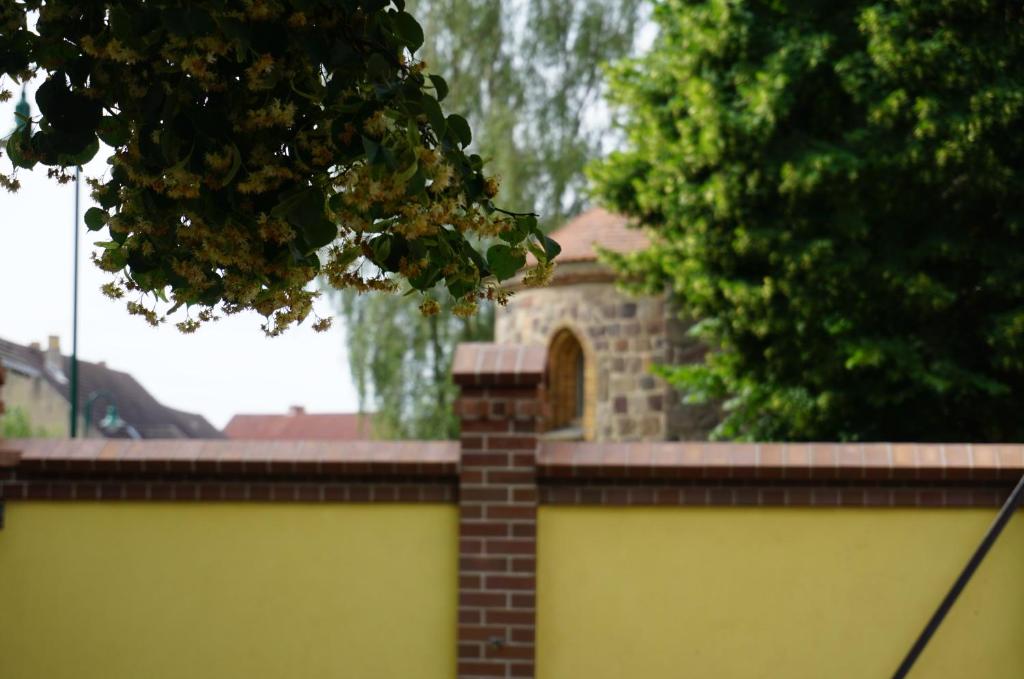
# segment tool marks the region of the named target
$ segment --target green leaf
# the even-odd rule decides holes
[[[36,102],[47,123],[57,130],[70,133],[94,132],[100,123],[102,115],[102,105],[96,100],[92,99],[70,89],[64,73],[58,72],[51,75],[36,91]]]
[[[302,253],[304,255],[330,243],[337,237],[337,226],[326,215],[326,209],[324,196],[318,188],[308,187],[278,206],[272,213],[277,212],[282,213],[289,222],[298,229],[307,247]]]
[[[97,207],[91,207],[84,213],[84,221],[87,227],[91,231],[96,231],[101,229],[106,223],[109,215],[103,210]]]
[[[420,48],[424,41],[424,36],[423,29],[413,16],[406,12],[402,11],[394,15],[392,20],[395,32],[411,51],[414,52]]]
[[[36,165],[36,161],[26,159],[23,152],[24,136],[21,134],[12,134],[7,142],[6,149],[13,166],[31,170]]]
[[[519,243],[525,239],[530,233],[529,229],[524,226],[524,221],[520,216],[512,220],[513,227],[499,234],[500,239],[513,244]]]
[[[113,116],[106,116],[101,121],[97,132],[100,139],[109,146],[116,148],[127,144],[130,137],[130,132],[127,125],[119,117]]]
[[[402,182],[406,182],[416,174],[419,169],[419,161],[414,159],[407,168],[396,175],[396,179]]]
[[[440,76],[431,74],[429,78],[434,87],[437,101],[443,101],[449,92],[448,86],[445,80]]]
[[[429,123],[439,138],[444,135],[446,128],[445,117],[437,100],[429,95],[425,95],[421,102]]]
[[[417,170],[407,182],[406,185],[406,195],[411,196],[417,195],[423,191],[426,185],[426,177],[422,170],[417,169]]]
[[[380,144],[366,136],[362,136],[363,145],[368,163],[374,163],[377,158],[380,151]]]
[[[469,125],[465,118],[457,114],[453,114],[447,117],[447,125],[457,136],[463,148],[467,147],[472,142],[472,133]]]
[[[372,76],[381,81],[390,80],[394,74],[395,68],[389,63],[387,59],[378,52],[373,52],[366,63],[368,73]]]
[[[535,243],[528,243],[526,247],[534,256],[539,263],[547,259],[546,254],[542,247],[541,247]]]
[[[232,158],[231,165],[224,179],[221,184],[221,188],[228,186],[237,174],[241,166],[241,154],[236,145],[232,144],[231,146]]]
[[[98,241],[93,244],[106,250],[117,250],[122,246],[118,243],[113,241]]]
[[[560,254],[561,250],[561,246],[554,240],[546,235],[544,235],[542,241],[545,253],[549,262]]]
[[[346,248],[334,259],[334,263],[342,268],[347,266],[357,259],[362,253],[362,248],[358,245],[351,245]]]
[[[442,267],[435,258],[429,258],[428,265],[417,275],[408,280],[413,289],[421,291],[427,290],[433,287],[441,277]]]
[[[380,268],[385,268],[388,259],[391,251],[391,246],[392,240],[389,236],[385,235],[374,238],[368,242],[372,255],[373,262]]]
[[[489,248],[487,252],[487,262],[490,269],[495,276],[500,280],[505,280],[514,276],[525,264],[525,256],[518,251],[507,245],[499,244]]]

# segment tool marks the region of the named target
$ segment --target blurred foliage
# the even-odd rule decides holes
[[[19,406],[11,406],[0,417],[0,439],[9,438],[51,438],[59,436],[59,433],[51,431],[45,427],[33,425],[30,417],[25,409]]]
[[[421,0],[410,5],[430,37],[421,52],[429,67],[438,67],[451,77],[447,105],[465,114],[475,132],[472,148],[487,160],[487,168],[501,179],[502,202],[515,211],[539,213],[542,230],[554,228],[581,209],[587,200],[583,165],[600,154],[608,132],[607,111],[603,103],[603,64],[631,53],[640,29],[645,25],[646,5],[640,0],[595,0],[588,2],[555,2],[551,0]],[[493,305],[484,305],[474,318],[459,318],[457,300],[438,294],[439,314],[424,318],[414,297],[355,295],[346,291],[338,304],[346,326],[349,366],[365,409],[376,412],[375,432],[387,438],[449,438],[458,435],[452,406],[456,391],[450,379],[450,363],[457,342],[493,339]]]
[[[318,273],[335,288],[362,291],[408,286],[424,294],[438,287],[470,310],[481,299],[501,298],[500,282],[530,248],[538,258],[541,275],[558,247],[543,235],[534,217],[503,211],[493,204],[498,182],[482,173],[483,158],[466,152],[473,135],[465,117],[441,110],[449,85],[414,57],[426,36],[402,0],[363,2],[352,0],[100,0],[8,0],[0,5],[0,75],[23,82],[39,74],[44,80],[34,95],[41,117],[24,121],[5,146],[14,169],[46,165],[59,181],[71,180],[65,169],[84,164],[98,153],[101,141],[113,149],[108,175],[91,182],[97,206],[84,214],[88,229],[109,231],[96,262],[117,277],[104,290],[114,298],[128,296],[128,310],[157,325],[159,307],[199,309],[177,326],[186,333],[219,314],[254,309],[269,319],[263,329],[272,336],[307,318],[316,292],[305,287]],[[7,189],[17,189],[16,173],[0,176]],[[481,239],[506,241],[484,250]]]
[[[460,317],[453,314],[451,298],[446,299],[436,314],[425,316],[402,298],[377,296],[374,300],[345,293],[339,299],[340,312],[344,318],[349,339],[348,360],[363,409],[373,412],[375,437],[386,439],[449,439],[458,435],[458,421],[452,408],[458,392],[449,375],[455,346],[461,341],[486,341],[492,338],[494,305],[483,306],[476,314]]]
[[[655,7],[660,33],[649,55],[623,62],[613,71],[612,88],[628,146],[592,168],[593,177],[607,204],[648,224],[660,238],[647,252],[614,260],[652,291],[669,285],[689,311],[702,319],[697,328],[712,350],[703,366],[665,367],[664,374],[694,400],[727,398],[727,415],[715,435],[728,439],[1024,441],[1024,201],[1024,21],[1020,2],[985,0],[937,0],[793,2],[664,0]]]

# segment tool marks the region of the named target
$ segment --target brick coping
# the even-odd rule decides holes
[[[30,440],[6,440],[0,450],[0,467],[16,469],[20,472],[53,472],[127,474],[198,474],[218,476],[281,475],[375,477],[454,477],[458,472],[459,444],[454,441],[359,441],[355,442],[295,441],[266,442],[257,441],[183,440],[34,439]]]
[[[645,480],[697,479],[741,481],[779,480],[854,481],[985,481],[1017,479],[1024,473],[1024,444],[933,444],[887,443],[851,444],[823,443],[786,444],[688,443],[594,443],[542,441],[538,450],[537,471],[541,478],[572,480],[603,479]]]
[[[655,480],[694,479],[735,481],[782,480],[809,481],[913,480],[932,481],[986,481],[1015,479],[1024,473],[1024,444],[920,444],[898,443],[845,444],[825,443],[789,444],[686,443],[597,443],[541,441],[537,453],[537,475],[544,480]],[[301,441],[282,442],[174,440],[34,439],[4,441],[0,446],[0,466],[28,472],[199,473],[210,475],[289,475],[441,477],[456,475],[460,468],[458,441],[369,441],[347,442]]]
[[[520,386],[535,386],[543,380],[546,368],[547,357],[545,347],[538,345],[506,344],[498,344],[486,342],[459,343],[454,354],[452,366],[452,379],[460,387],[487,386],[513,387]]]

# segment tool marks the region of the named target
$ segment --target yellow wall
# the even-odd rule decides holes
[[[669,678],[873,679],[890,676],[984,533],[996,511],[977,509],[615,508],[542,507],[539,515],[538,594],[538,675],[540,679]],[[1024,512],[1014,518],[920,660],[912,678],[990,679],[1024,677]]]
[[[9,502],[0,539],[0,676],[4,679],[111,679],[352,678],[365,679],[453,677],[455,671],[457,514],[453,505],[29,503]]]

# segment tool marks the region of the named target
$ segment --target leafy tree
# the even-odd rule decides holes
[[[539,212],[545,231],[581,209],[586,197],[582,168],[588,160],[598,156],[605,131],[602,97],[602,63],[629,53],[646,14],[642,0],[604,0],[581,3],[538,0],[510,3],[499,0],[422,0],[410,5],[432,37],[422,51],[428,65],[439,65],[450,77],[451,85],[446,104],[464,113],[475,131],[474,149],[488,161],[488,169],[501,179],[502,201],[516,211]],[[493,305],[471,318],[459,317],[456,301],[449,296],[439,295],[441,314],[425,317],[417,310],[418,300],[399,296],[360,296],[347,292],[339,304],[346,328],[350,369],[364,404],[377,413],[375,429],[380,437],[443,438],[458,434],[451,407],[456,393],[449,374],[454,347],[460,341],[493,339]]]
[[[652,289],[669,284],[693,314],[712,351],[703,366],[666,368],[666,374],[695,398],[729,398],[719,437],[752,439],[929,440],[1024,440],[1024,201],[1024,17],[1020,3],[988,0],[930,0],[797,2],[665,0],[655,10],[660,33],[650,54],[617,67],[611,83],[629,145],[594,168],[593,177],[607,202],[650,226],[659,238],[649,251],[616,261]]]
[[[452,300],[448,298],[437,314],[426,316],[402,297],[362,296],[344,294],[339,302],[349,336],[348,357],[356,387],[364,407],[372,403],[375,437],[389,439],[444,439],[458,436],[458,423],[452,407],[458,391],[449,376],[455,346],[462,341],[482,341],[490,339],[493,333],[493,305],[483,306],[477,314],[461,317],[452,313]],[[373,327],[373,332],[364,332],[366,327]]]
[[[9,438],[50,438],[57,435],[44,427],[34,425],[24,408],[16,406],[8,409],[0,416],[0,439]]]
[[[21,82],[38,74],[46,78],[35,93],[41,119],[25,122],[5,147],[16,169],[45,164],[59,180],[70,179],[64,169],[85,163],[98,153],[101,141],[113,148],[108,176],[91,182],[97,206],[84,215],[89,229],[110,231],[98,264],[118,277],[105,288],[112,297],[132,296],[128,309],[155,324],[161,319],[145,297],[200,311],[177,326],[188,332],[215,314],[254,309],[268,318],[265,330],[273,335],[308,317],[314,292],[305,286],[319,273],[337,289],[390,289],[400,282],[424,293],[438,286],[469,308],[479,299],[503,296],[498,281],[530,246],[541,260],[539,278],[556,248],[531,219],[495,208],[496,181],[482,173],[482,158],[464,151],[473,138],[466,118],[441,110],[448,87],[442,77],[428,73],[414,55],[425,40],[420,24],[404,9],[404,1],[306,0],[97,0],[8,0],[0,5],[0,73]],[[507,243],[482,255],[480,240],[500,235]],[[1,175],[0,180],[8,189],[18,188],[15,175]]]

